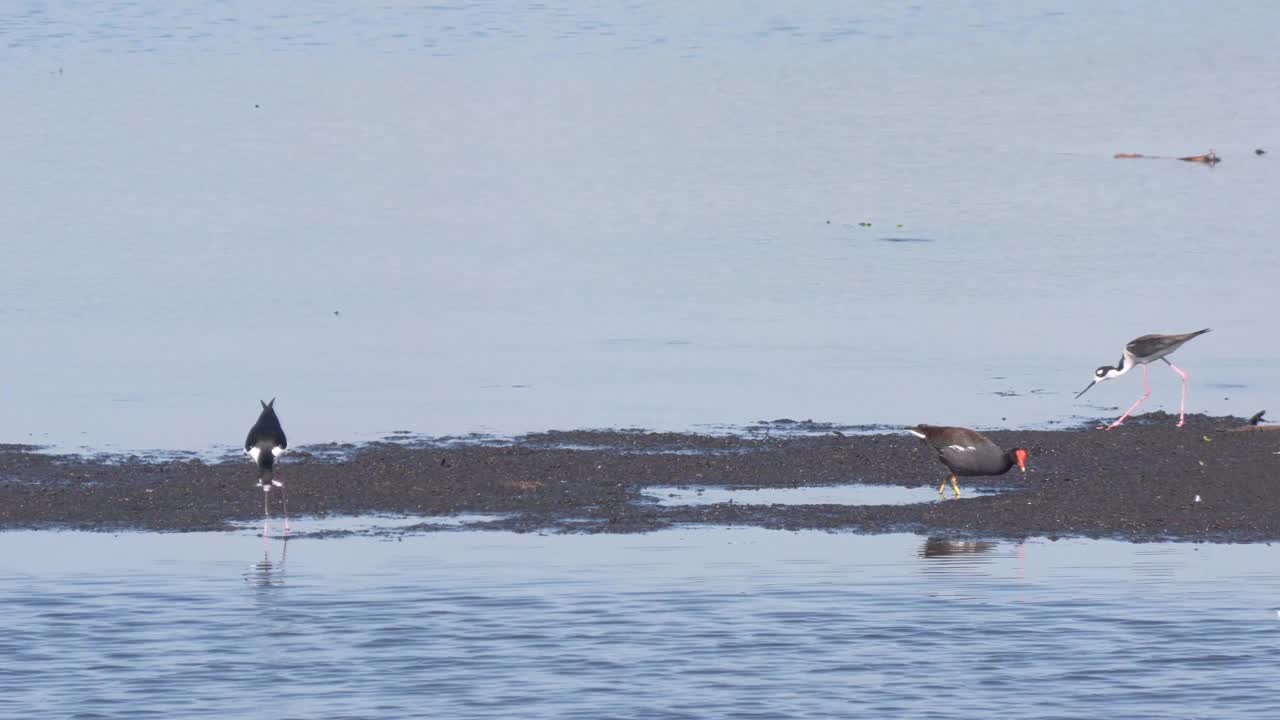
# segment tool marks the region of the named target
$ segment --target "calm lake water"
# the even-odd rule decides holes
[[[1140,545],[1095,541],[1002,543],[747,529],[702,529],[633,536],[522,536],[503,533],[447,532],[383,539],[264,541],[252,534],[100,534],[17,532],[0,534],[0,572],[6,578],[0,622],[0,713],[7,717],[423,717],[624,718],[783,717],[988,717],[995,707],[1006,718],[1263,718],[1280,714],[1274,663],[1280,639],[1280,588],[1274,548],[1257,545]]]
[[[1276,157],[1251,154],[1275,141],[1280,57],[1273,49],[1280,8],[1170,3],[1146,11],[1102,2],[857,3],[707,4],[408,2],[192,2],[30,5],[0,16],[0,84],[7,96],[1,146],[0,326],[6,335],[0,439],[99,449],[234,448],[263,400],[274,396],[294,444],[377,437],[396,429],[435,434],[616,426],[687,430],[792,416],[837,422],[1032,425],[1115,412],[1142,392],[1131,376],[1072,400],[1097,365],[1115,361],[1124,342],[1143,333],[1215,328],[1176,356],[1192,378],[1190,409],[1252,414],[1280,391],[1280,340],[1270,316],[1279,269]],[[1111,159],[1116,151],[1187,156],[1213,147],[1225,159],[1219,167]],[[1178,377],[1156,366],[1150,408],[1177,408]]]
[[[1142,391],[1136,377],[1107,384],[1076,403],[1071,397],[1135,335],[1215,328],[1175,357],[1192,376],[1190,410],[1249,415],[1280,391],[1280,339],[1272,316],[1280,249],[1275,241],[1280,7],[1174,2],[1142,8],[1105,2],[810,3],[166,2],[123,2],[30,4],[0,12],[0,85],[6,97],[0,144],[0,330],[0,441],[103,450],[236,448],[262,400],[274,396],[293,445],[374,438],[399,430],[435,434],[620,426],[697,431],[785,417],[836,422],[1032,426],[1118,412]],[[1280,591],[1273,547],[979,541],[711,529],[624,536],[533,536],[464,532],[265,543],[250,530],[223,534],[0,533],[0,716],[32,718],[311,717],[989,717],[1263,718],[1280,715],[1275,669]],[[1117,151],[1186,156],[1216,149],[1221,166],[1111,159]],[[1152,409],[1177,407],[1177,376],[1154,367]]]

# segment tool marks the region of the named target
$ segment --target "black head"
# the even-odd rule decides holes
[[[1080,398],[1084,394],[1095,385],[1106,380],[1108,380],[1123,374],[1121,368],[1116,366],[1108,366],[1104,365],[1097,368],[1094,372],[1090,384],[1077,394],[1076,399]]]

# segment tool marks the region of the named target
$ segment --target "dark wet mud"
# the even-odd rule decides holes
[[[1159,412],[1107,433],[1090,429],[988,432],[1002,446],[1030,449],[1029,472],[981,479],[981,485],[1003,493],[908,505],[746,505],[738,503],[664,507],[641,495],[646,487],[661,485],[791,487],[859,483],[936,487],[947,473],[920,441],[899,431],[854,435],[820,427],[754,426],[737,436],[605,431],[546,432],[498,444],[413,441],[376,443],[360,447],[317,446],[286,454],[279,469],[288,486],[290,515],[410,514],[435,516],[462,513],[502,515],[481,526],[519,531],[642,532],[680,525],[734,525],[863,532],[913,532],[999,538],[1088,536],[1139,540],[1280,541],[1280,434],[1238,418],[1189,417],[1186,428],[1175,429],[1176,418]],[[261,518],[262,499],[253,465],[245,459],[218,462],[62,457],[24,446],[0,447],[0,528],[140,529],[173,531],[214,530]],[[272,494],[274,516],[280,512],[278,492]]]

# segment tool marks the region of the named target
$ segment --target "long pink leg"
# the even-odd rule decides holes
[[[1185,422],[1185,407],[1187,388],[1189,378],[1188,374],[1166,359],[1163,360],[1182,378],[1182,390],[1179,422],[1176,427],[1180,428],[1184,426]]]
[[[290,530],[287,509],[287,493],[283,480],[279,480],[279,471],[276,471],[273,476],[272,483],[279,483],[282,499],[282,513],[284,521],[284,532],[286,536]]]
[[[290,530],[287,511],[287,493],[285,487],[282,482],[281,489],[283,508],[284,528],[284,532],[287,536]]]
[[[1145,393],[1118,419],[1104,429],[1108,430],[1112,429],[1122,424],[1125,419],[1140,405],[1148,398],[1151,393],[1149,382],[1148,370],[1147,365],[1143,365]]]

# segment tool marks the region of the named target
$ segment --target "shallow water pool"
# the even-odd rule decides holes
[[[7,716],[129,718],[153,716],[294,718],[307,716],[600,718],[604,707],[610,717],[979,717],[998,706],[1002,717],[1267,717],[1280,712],[1273,662],[1280,637],[1280,579],[1273,572],[1277,550],[1263,545],[1141,545],[1085,540],[1016,542],[712,528],[620,536],[446,532],[388,538],[264,540],[250,531],[221,534],[120,534],[13,532],[0,534],[0,569],[6,612],[0,621],[1,707]]]
[[[748,505],[813,505],[830,504],[853,505],[897,505],[939,501],[937,488],[925,486],[912,487],[862,484],[829,485],[784,488],[772,487],[673,486],[657,486],[646,488],[642,495],[664,506],[701,505],[731,502]],[[963,487],[961,497],[995,493],[994,489]],[[949,487],[943,497],[949,500],[953,495]]]

